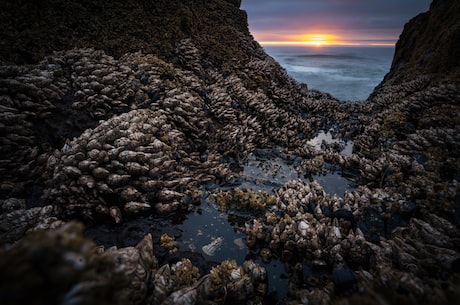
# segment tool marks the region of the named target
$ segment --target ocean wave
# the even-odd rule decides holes
[[[323,59],[338,59],[340,60],[345,59],[362,60],[366,60],[367,58],[351,54],[300,54],[295,56],[297,58],[303,58],[316,59],[314,58]]]
[[[308,76],[312,76],[323,78],[326,80],[347,80],[368,81],[373,78],[363,74],[355,73],[357,74],[352,74],[343,69],[339,68],[332,68],[318,67],[298,65],[290,65],[286,67],[288,72],[292,72],[298,79],[302,79],[302,76],[307,76],[302,74],[308,74]]]

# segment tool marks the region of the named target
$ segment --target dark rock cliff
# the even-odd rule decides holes
[[[114,1],[104,0],[90,1],[86,0],[78,1],[55,0],[33,1],[17,1],[9,0],[0,2],[0,58],[17,63],[36,63],[54,51],[90,47],[104,51],[108,54],[117,57],[129,52],[141,51],[145,53],[153,53],[170,61],[177,42],[190,37],[202,53],[203,57],[215,64],[229,63],[232,59],[244,60],[251,56],[251,50],[247,47],[249,35],[246,13],[238,8],[241,1],[219,0],[214,1],[196,0],[152,1],[142,0]]]
[[[395,55],[389,73],[387,74],[383,83],[392,82],[412,79],[418,76],[435,74],[437,78],[442,78],[448,76],[458,78],[460,74],[460,24],[458,21],[460,14],[460,2],[455,0],[435,0],[432,3],[428,12],[420,14],[407,23],[396,45]]]

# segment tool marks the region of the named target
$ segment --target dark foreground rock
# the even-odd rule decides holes
[[[359,302],[378,304],[452,304],[458,299],[460,248],[459,214],[460,142],[458,58],[458,3],[454,1],[434,1],[429,12],[410,20],[401,36],[391,71],[365,103],[344,103],[295,82],[249,35],[245,13],[239,10],[239,1],[71,1],[5,1],[1,3],[2,26],[0,80],[0,211],[1,273],[0,299],[2,304],[26,304],[34,300],[36,304],[104,303],[143,304],[182,304],[269,303],[267,270],[253,260],[279,260],[286,265],[290,284],[283,303],[345,304]],[[249,254],[240,266],[233,259],[215,263],[200,269],[177,251],[174,236],[143,233],[137,246],[105,249],[83,236],[82,222],[96,229],[98,224],[113,228],[145,216],[169,220],[193,210],[210,193],[210,201],[223,209],[236,209],[246,215],[245,221],[235,224],[235,230],[244,233]],[[259,151],[259,169],[274,177],[282,170],[273,160],[280,160],[303,178],[337,168],[354,176],[357,187],[341,196],[327,194],[317,181],[291,180],[275,188],[273,194],[235,188],[244,178],[255,186],[262,182],[241,172],[246,161]],[[342,155],[340,143],[312,146],[309,141],[319,130],[334,127],[334,135],[354,140],[353,154]],[[218,239],[206,246],[207,253],[212,253],[219,244]],[[430,51],[427,37],[436,37],[436,50]]]

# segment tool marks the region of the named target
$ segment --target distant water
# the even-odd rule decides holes
[[[390,68],[394,52],[394,47],[370,46],[340,46],[336,47],[328,46],[317,47],[313,46],[264,46],[265,51],[276,60],[285,68],[290,75],[298,81],[307,84],[310,89],[314,89],[326,92],[341,100],[365,100],[373,90],[381,81]]]

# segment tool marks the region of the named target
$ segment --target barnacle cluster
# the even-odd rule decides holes
[[[244,190],[237,188],[230,190],[226,191],[222,191],[222,190],[212,194],[212,201],[219,206],[224,209],[230,208],[247,210],[264,211],[276,203],[276,197],[265,192],[259,191]]]

